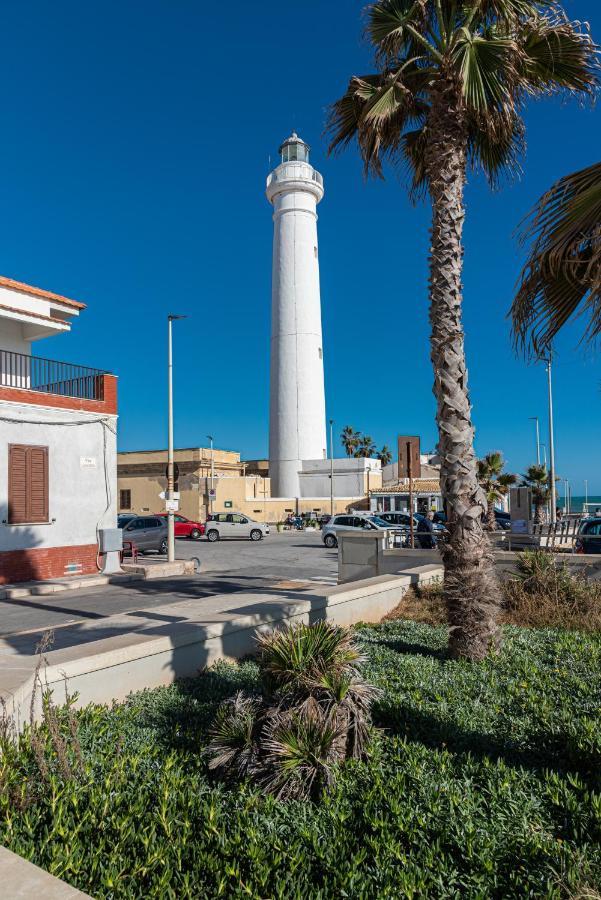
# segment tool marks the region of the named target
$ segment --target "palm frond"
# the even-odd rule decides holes
[[[524,25],[521,46],[522,87],[529,93],[568,91],[584,96],[593,94],[599,85],[599,65],[598,46],[593,42],[587,27],[578,22],[569,21],[562,13],[534,17]]]
[[[502,178],[511,179],[518,177],[522,170],[519,161],[525,147],[525,128],[522,119],[510,106],[496,111],[492,110],[485,114],[478,114],[472,111],[468,112],[469,140],[468,154],[471,166],[484,172],[491,186],[495,189]]]
[[[582,339],[593,342],[601,332],[601,162],[560,179],[541,199],[522,227],[521,242],[531,241],[531,252],[522,272],[518,290],[510,311],[515,345],[527,352],[542,355],[548,351],[556,335],[568,320],[578,313],[589,317]]]
[[[377,58],[384,66],[387,61],[401,57],[414,55],[418,48],[415,37],[416,32],[427,40],[428,10],[429,0],[380,0],[367,8],[366,36],[375,49]]]
[[[453,58],[461,80],[464,98],[468,108],[478,113],[485,113],[499,108],[506,104],[512,105],[511,88],[517,77],[517,44],[512,38],[504,36],[495,31],[490,37],[474,34],[467,29],[461,29],[453,48]]]

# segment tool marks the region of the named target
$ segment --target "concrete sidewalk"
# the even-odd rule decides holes
[[[440,577],[440,568],[428,566],[394,576],[382,576],[347,585],[331,587],[300,581],[255,583],[251,589],[198,596],[198,579],[191,579],[186,588],[179,579],[173,601],[104,615],[98,612],[98,597],[94,598],[94,611],[88,617],[66,622],[55,629],[53,646],[45,654],[44,683],[56,690],[59,701],[64,695],[65,678],[70,693],[78,692],[80,705],[92,702],[105,703],[123,699],[133,691],[170,683],[177,677],[192,675],[221,658],[236,659],[253,651],[257,633],[283,622],[330,620],[342,625],[350,625],[360,621],[378,621],[398,603],[411,583]],[[0,696],[21,727],[29,716],[40,631],[7,632],[0,640]],[[35,709],[39,716],[39,695]]]

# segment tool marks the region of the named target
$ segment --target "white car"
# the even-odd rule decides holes
[[[325,546],[331,549],[338,546],[337,532],[347,530],[387,530],[401,533],[400,529],[383,520],[374,514],[367,513],[365,514],[343,515],[337,515],[326,524],[322,531],[322,539]]]
[[[233,538],[248,539],[259,542],[265,535],[269,534],[269,524],[257,522],[242,514],[234,513],[219,513],[214,515],[206,522],[205,531],[205,536],[210,543],[222,539]]]

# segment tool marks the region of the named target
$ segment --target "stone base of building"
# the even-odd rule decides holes
[[[47,548],[35,548],[0,552],[0,584],[9,584],[30,581],[40,581],[72,575],[76,576],[93,574],[98,571],[96,563],[98,547],[95,543],[87,545]]]

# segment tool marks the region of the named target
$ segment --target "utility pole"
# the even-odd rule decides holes
[[[168,319],[168,455],[166,500],[167,510],[168,540],[168,562],[174,562],[175,556],[174,511],[174,437],[173,414],[173,363],[172,340],[172,324],[174,320],[185,318],[185,316],[169,314]]]
[[[537,416],[529,417],[529,419],[535,421],[536,433],[536,455],[537,465],[541,466],[540,465],[540,440],[539,419]]]
[[[586,479],[584,480],[585,494],[585,498],[584,513],[586,514],[588,511],[587,506],[588,508],[588,480]]]
[[[547,370],[548,387],[549,423],[549,454],[550,460],[549,477],[550,489],[551,511],[551,523],[556,523],[556,496],[555,473],[554,425],[553,420],[552,374],[552,359],[550,353],[546,362]]]
[[[333,428],[334,420],[330,419],[329,421],[330,429],[330,514],[333,519],[334,513],[334,466],[333,443]]]
[[[413,509],[413,479],[411,451],[411,443],[409,440],[406,445],[407,457],[407,470],[409,481],[409,502],[410,532],[410,543],[411,549],[415,549]]]
[[[212,516],[213,513],[214,487],[214,459],[213,440],[213,436],[207,435],[210,442],[211,473],[211,486],[209,500],[209,511]]]

